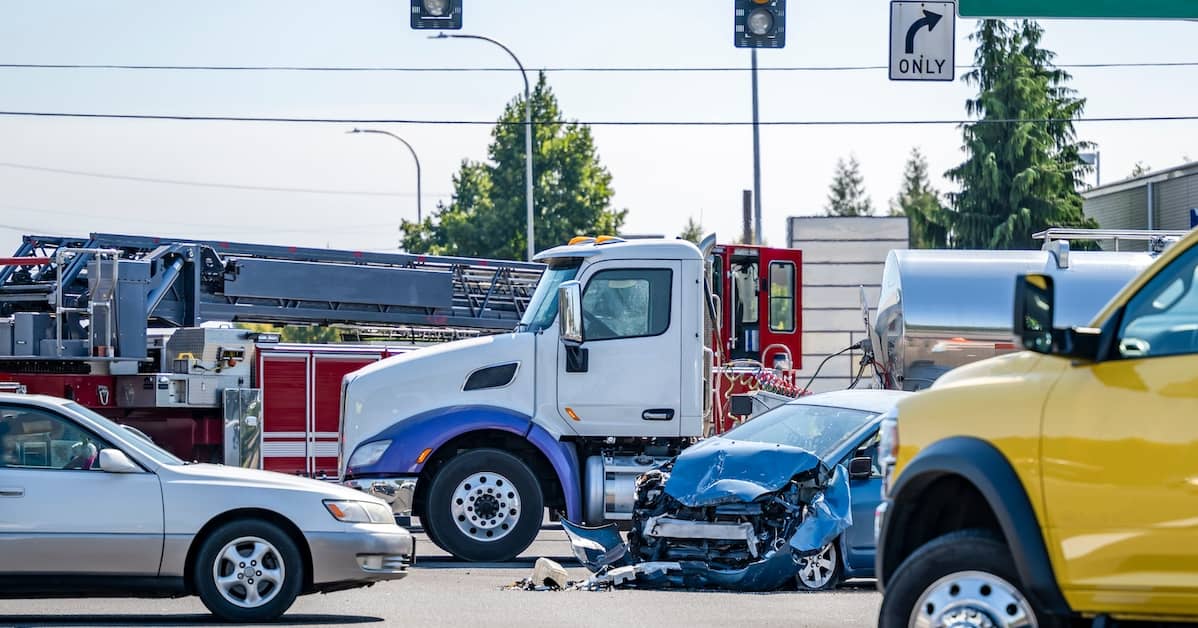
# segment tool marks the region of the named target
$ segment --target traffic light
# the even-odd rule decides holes
[[[462,6],[463,0],[411,0],[411,28],[419,30],[427,29],[446,30],[460,30],[462,26]]]
[[[784,48],[785,41],[786,0],[735,0],[735,18],[734,45],[739,48]]]

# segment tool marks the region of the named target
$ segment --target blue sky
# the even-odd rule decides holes
[[[405,196],[362,196],[234,190],[108,180],[0,167],[0,253],[13,250],[22,231],[74,234],[107,231],[367,249],[393,248],[398,219],[415,217],[414,169],[405,148],[386,137],[345,135],[350,125],[326,125],[0,118],[0,162],[114,174],[266,186],[398,192]],[[39,1],[0,3],[0,63],[231,64],[351,66],[506,67],[511,61],[489,43],[433,40],[408,28],[407,0],[193,2]],[[0,69],[0,110],[492,120],[522,85],[516,73],[263,73]],[[464,33],[484,34],[505,42],[529,66],[748,66],[748,52],[732,48],[732,0],[691,0],[687,2],[466,0]],[[598,153],[614,175],[615,206],[630,209],[627,232],[675,235],[691,215],[729,241],[739,232],[741,189],[752,188],[751,131],[746,127],[596,127]],[[765,237],[783,245],[786,216],[821,213],[837,157],[857,155],[875,206],[882,212],[898,189],[904,162],[912,146],[922,146],[936,175],[961,161],[959,129],[952,127],[767,127],[762,131]],[[747,120],[751,116],[748,73],[552,73],[549,78],[568,117],[583,120]],[[768,72],[761,75],[762,120],[960,119],[972,90],[964,84],[891,83],[884,70],[844,72]],[[889,12],[885,0],[791,1],[787,48],[760,53],[761,66],[886,65]],[[1114,21],[1046,21],[1046,43],[1062,63],[1198,61],[1198,22]],[[1198,68],[1075,69],[1073,86],[1089,99],[1087,116],[1198,114]],[[1081,124],[1080,135],[1101,145],[1104,181],[1124,177],[1138,160],[1162,169],[1198,155],[1198,122]],[[393,125],[383,127],[410,140],[423,160],[426,213],[451,190],[450,178],[463,158],[483,159],[490,128]],[[975,23],[958,19],[958,65],[968,64],[974,50],[965,38]]]

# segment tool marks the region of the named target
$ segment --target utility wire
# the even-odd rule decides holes
[[[461,126],[483,125],[488,126],[505,125],[519,127],[525,125],[523,121],[506,122],[489,120],[372,119],[360,118],[286,117],[224,116],[218,115],[124,114],[65,112],[0,111],[0,117],[27,117],[128,120],[288,123],[343,124],[395,124]],[[845,120],[785,120],[759,121],[760,126],[929,126],[940,125],[969,126],[995,124],[1132,122],[1161,122],[1198,120],[1198,114],[1185,115],[1116,116],[1071,118],[1009,119]],[[752,126],[752,121],[608,120],[593,121],[556,120],[552,121],[534,121],[534,124],[578,124],[592,126],[732,127]]]
[[[195,181],[124,175],[75,170],[6,162],[0,162],[0,168],[5,168],[115,180],[214,188],[260,191],[337,195],[400,197],[415,197],[414,193],[385,192],[377,191],[320,189],[316,188],[298,188]]]
[[[0,63],[0,69],[125,70],[160,71],[225,71],[334,72],[518,72],[519,68],[503,67],[423,67],[401,66],[297,66],[275,65],[160,65],[138,64],[82,64]],[[714,73],[751,71],[750,67],[732,66],[686,66],[640,67],[560,66],[527,69],[552,73]],[[1176,61],[1172,62],[1127,62],[1060,64],[1053,67],[1064,69],[1170,68],[1185,67],[1198,67],[1198,61]],[[787,66],[759,67],[760,72],[827,72],[887,70],[887,65],[838,65],[834,66]],[[957,69],[975,69],[977,65],[957,65]]]

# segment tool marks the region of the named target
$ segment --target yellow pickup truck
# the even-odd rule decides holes
[[[1075,625],[1082,617],[1104,626],[1123,620],[1198,622],[1198,234],[1196,230],[1171,247],[1108,304],[1089,328],[1053,328],[1054,287],[1048,275],[1024,275],[1016,281],[1014,329],[1025,351],[961,367],[943,376],[933,388],[902,401],[882,423],[882,453],[885,498],[874,519],[878,541],[876,572],[884,594],[879,627],[1037,627]]]

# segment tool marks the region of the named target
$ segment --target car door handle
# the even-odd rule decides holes
[[[642,419],[652,421],[668,421],[673,419],[675,413],[673,409],[647,409],[642,414]]]
[[[23,497],[25,492],[23,488],[0,488],[0,497]]]

